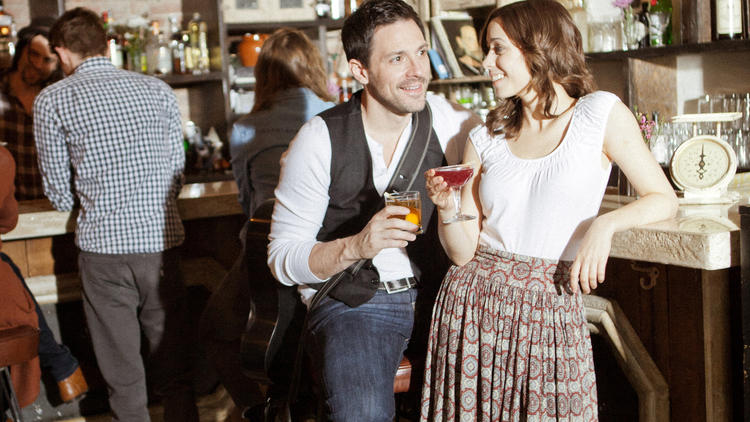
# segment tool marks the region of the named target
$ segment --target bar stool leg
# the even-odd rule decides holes
[[[10,374],[8,367],[0,368],[0,380],[2,383],[2,388],[6,399],[10,406],[11,417],[14,421],[18,422],[22,422],[21,412],[20,407],[18,402],[14,391]]]

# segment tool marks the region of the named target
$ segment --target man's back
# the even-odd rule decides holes
[[[156,252],[178,245],[183,240],[183,232],[176,206],[176,197],[181,187],[184,156],[180,119],[175,97],[167,85],[155,78],[115,69],[106,57],[93,57],[83,62],[71,76],[43,90],[35,101],[35,131],[38,149],[47,151],[41,157],[45,175],[46,194],[57,209],[70,209],[73,205],[73,193],[68,189],[70,178],[67,162],[71,162],[74,170],[74,188],[82,209],[78,219],[77,244],[83,250],[100,253],[123,253]]]

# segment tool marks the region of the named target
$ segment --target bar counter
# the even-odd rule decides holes
[[[179,212],[183,220],[189,220],[204,218],[242,214],[242,210],[237,200],[238,190],[234,181],[218,181],[216,182],[187,184],[183,186],[178,201]],[[0,237],[4,241],[61,235],[74,232],[77,210],[71,211],[56,211],[46,199],[29,201],[20,201],[19,206],[19,219],[16,228],[12,231]]]
[[[40,304],[46,304],[78,300],[80,296],[80,283],[78,279],[76,259],[77,249],[73,243],[77,210],[64,212],[55,210],[47,199],[19,202],[19,219],[15,229],[2,236],[3,252],[9,255],[19,267],[29,286]],[[188,285],[203,285],[211,291],[216,287],[239,252],[238,233],[245,219],[238,201],[238,191],[234,180],[187,184],[183,186],[177,203],[186,230],[186,239],[182,249],[182,267]]]
[[[638,227],[614,235],[610,257],[652,262],[706,270],[716,270],[739,266],[739,224],[738,203],[728,205],[681,205],[677,218]],[[243,214],[237,199],[237,188],[234,181],[219,181],[215,182],[189,184],[184,186],[178,200],[179,211],[184,221],[198,219]],[[14,230],[0,237],[4,241],[8,241],[61,235],[74,232],[77,211],[67,212],[55,211],[47,200],[22,201],[19,205],[19,222]],[[601,212],[608,212],[632,201],[632,197],[607,194],[602,203]],[[747,203],[747,197],[742,197],[740,202]]]

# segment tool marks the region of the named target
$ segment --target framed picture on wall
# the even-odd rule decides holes
[[[483,55],[474,24],[471,17],[436,17],[431,19],[433,29],[444,51],[448,65],[455,77],[478,75],[482,75],[482,65]]]
[[[317,18],[314,7],[314,2],[307,0],[224,0],[223,5],[224,22],[229,23],[275,22],[294,21],[304,21],[313,20]]]

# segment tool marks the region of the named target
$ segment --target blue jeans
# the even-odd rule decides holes
[[[331,420],[344,422],[355,421],[367,422],[393,421],[395,414],[395,402],[393,388],[395,375],[411,334],[414,318],[414,305],[417,294],[416,290],[412,289],[405,292],[390,295],[380,289],[370,301],[354,309],[341,302],[326,297],[310,315],[306,343],[315,376],[321,385]]]
[[[11,259],[5,253],[0,253],[0,259],[8,264],[13,270],[24,287],[29,293],[34,302],[38,318],[40,333],[38,351],[40,361],[40,365],[42,369],[49,372],[56,382],[62,381],[71,375],[79,365],[78,362],[67,347],[57,342],[45,319],[44,315],[22,276],[21,272]]]

